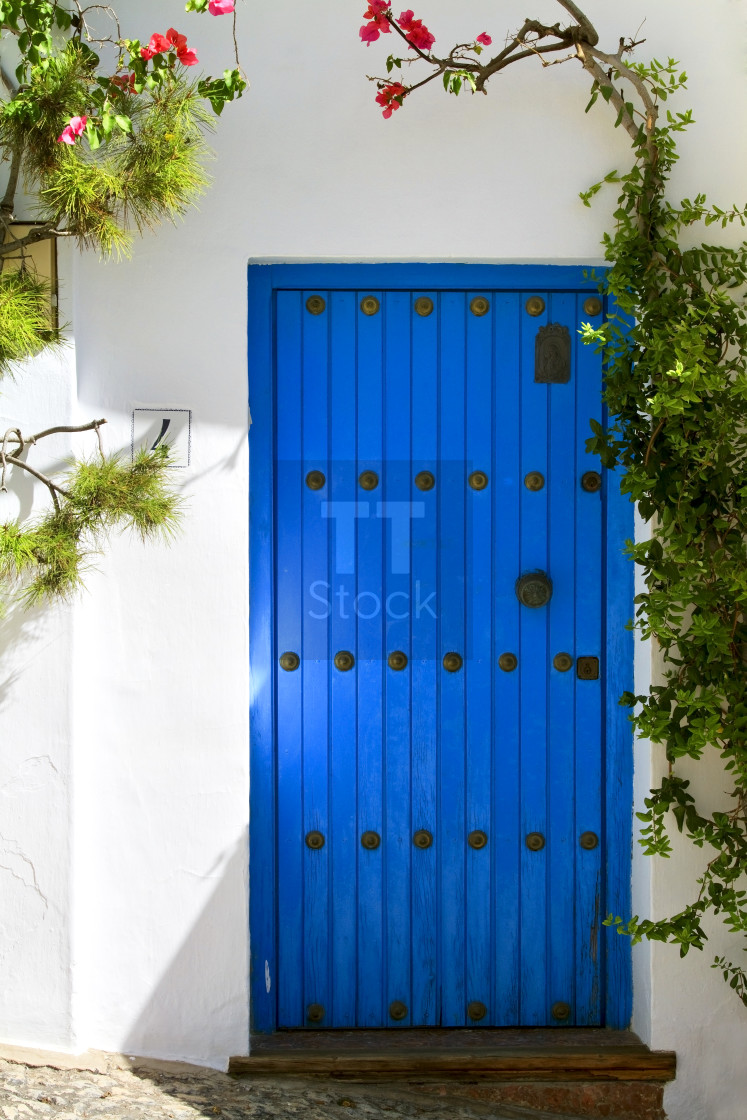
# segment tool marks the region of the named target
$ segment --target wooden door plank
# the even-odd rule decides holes
[[[302,591],[300,573],[302,506],[306,497],[302,466],[302,311],[301,293],[277,293],[277,392],[284,405],[278,412],[276,476],[277,519],[276,524],[276,648],[279,656],[285,652],[296,652],[302,660],[299,669],[288,673],[275,665],[271,667],[277,678],[277,704],[276,727],[278,784],[277,805],[278,908],[284,917],[278,931],[278,966],[277,971],[278,1021],[281,1026],[293,1026],[303,1022],[303,867],[304,849],[302,769],[303,732],[302,701],[305,668],[302,626]]]
[[[409,594],[412,520],[411,499],[410,347],[411,301],[408,292],[390,292],[384,297],[385,361],[384,390],[385,410],[385,472],[382,501],[377,514],[384,523],[384,580],[382,592],[385,632],[384,658],[394,651],[410,653]],[[390,1026],[407,1026],[411,1021],[410,962],[411,930],[411,844],[410,670],[395,671],[385,663],[385,830],[383,846],[377,855],[384,860],[386,891],[386,1023]],[[391,1019],[387,1011],[393,1002],[404,1004],[408,1013],[400,1020]]]
[[[350,1027],[356,1024],[357,940],[356,920],[357,868],[357,680],[358,666],[357,627],[353,605],[356,595],[355,554],[342,572],[333,561],[331,579],[333,585],[332,608],[329,621],[330,651],[347,650],[353,652],[357,663],[352,671],[340,672],[331,667],[329,768],[330,798],[330,900],[331,910],[328,930],[331,952],[331,988],[327,1026]],[[356,468],[356,382],[349,372],[355,368],[356,304],[354,292],[335,292],[330,294],[330,375],[329,429],[330,445],[330,499],[335,502],[355,503],[359,497]],[[355,546],[355,519],[350,520],[351,544]]]
[[[326,293],[326,311],[319,315],[303,311],[303,359],[302,414],[304,477],[310,470],[322,470],[327,481],[323,488],[315,491],[304,485],[302,554],[297,559],[298,577],[304,588],[303,745],[303,827],[300,839],[304,856],[304,1022],[309,1005],[317,1004],[330,1008],[330,959],[329,926],[330,914],[329,871],[332,843],[329,813],[329,689],[330,679],[329,622],[315,616],[311,588],[319,582],[330,581],[329,548],[331,521],[325,514],[331,495],[329,451],[329,333],[330,293]],[[325,837],[324,847],[314,850],[303,843],[303,835],[319,830]],[[303,293],[303,304],[310,293]]]
[[[383,717],[384,627],[382,611],[365,610],[358,617],[358,664],[357,668],[358,706],[358,837],[367,829],[385,834],[383,794]],[[357,842],[358,876],[357,918],[358,940],[357,1024],[362,1027],[385,1026],[384,1007],[384,886],[382,858],[370,859],[370,854]],[[374,493],[380,496],[384,472],[383,451],[383,315],[368,316],[359,314],[356,294],[357,354],[357,471],[374,470],[379,477],[379,488]],[[380,599],[383,582],[383,521],[370,516],[357,519],[357,591],[360,603],[368,604]]]
[[[439,610],[441,630],[438,668],[440,691],[440,788],[438,838],[441,873],[441,943],[440,972],[442,988],[441,1025],[464,1025],[466,994],[465,985],[465,784],[464,761],[465,739],[465,671],[447,672],[441,659],[449,652],[465,657],[465,561],[464,514],[465,404],[464,399],[466,298],[464,292],[444,292],[441,297],[440,346],[440,452],[436,484],[439,506]]]
[[[606,915],[603,874],[605,847],[603,833],[603,768],[604,748],[603,697],[605,652],[602,646],[602,565],[603,523],[602,492],[590,493],[583,490],[580,483],[584,473],[592,470],[601,471],[599,459],[586,453],[585,444],[591,433],[590,419],[602,420],[601,383],[601,360],[592,347],[580,345],[577,357],[576,453],[577,493],[576,545],[577,567],[576,624],[577,656],[599,657],[600,671],[599,680],[576,679],[577,737],[576,766],[576,938],[578,947],[576,1021],[580,1027],[600,1023],[602,1000],[602,920]],[[586,850],[578,846],[578,839],[584,832],[592,832],[600,839],[597,848]],[[578,295],[577,322],[583,318],[581,305],[583,297]]]
[[[465,530],[467,575],[466,592],[467,605],[465,674],[466,708],[466,834],[479,830],[488,836],[486,847],[466,849],[466,1004],[482,1003],[488,1012],[480,1021],[485,1025],[495,1021],[492,939],[491,870],[492,833],[491,806],[493,782],[493,582],[494,530],[492,518],[493,460],[493,401],[494,293],[489,293],[490,310],[484,315],[467,314],[465,405],[466,456],[463,485],[466,502]],[[489,479],[483,490],[474,489],[469,482],[471,472],[484,472]],[[467,293],[467,306],[473,298],[484,293]]]
[[[520,1022],[525,1025],[541,1025],[547,1022],[547,847],[531,851],[524,840],[531,832],[547,837],[547,643],[548,609],[520,606],[521,641],[520,659],[521,687],[521,772],[520,777],[521,825],[521,1005]],[[520,537],[520,564],[516,575],[548,568],[547,527],[548,486],[532,492],[522,482],[528,472],[540,472],[547,479],[548,425],[548,393],[552,386],[534,382],[536,332],[547,320],[547,311],[537,318],[523,310],[521,320],[521,439],[522,443]],[[538,293],[527,292],[522,297],[522,307],[528,297]]]
[[[493,302],[495,325],[495,408],[492,416],[495,435],[492,495],[494,506],[494,619],[495,641],[494,657],[495,703],[493,813],[491,851],[494,868],[493,920],[495,932],[493,951],[495,973],[494,1024],[509,1027],[520,1022],[520,854],[521,850],[519,788],[520,766],[520,697],[521,661],[515,669],[503,671],[497,661],[504,652],[520,657],[520,607],[514,590],[519,564],[519,533],[520,491],[523,486],[520,457],[520,312],[518,293],[496,293]]]
[[[554,588],[549,613],[549,642],[546,670],[548,678],[548,718],[547,722],[549,823],[547,856],[548,872],[548,966],[547,1021],[552,1022],[551,1008],[558,1003],[568,1003],[572,1013],[561,1025],[570,1026],[574,1023],[575,997],[576,938],[574,922],[574,872],[576,843],[574,838],[575,692],[575,599],[577,588],[575,579],[576,417],[576,371],[572,370],[570,383],[547,386],[550,413],[548,479],[548,532],[551,576]],[[548,300],[550,321],[566,326],[571,334],[575,354],[575,294],[553,293]],[[559,652],[571,653],[571,668],[560,672],[552,662]]]
[[[437,683],[440,664],[438,659],[437,530],[437,490],[415,493],[410,483],[410,491],[422,504],[424,517],[413,522],[413,539],[411,585],[411,682],[412,769],[411,832],[424,830],[437,838]],[[412,1020],[424,1026],[435,1026],[440,1020],[440,986],[437,975],[438,932],[437,846],[433,844],[428,848],[412,847]],[[428,316],[414,315],[412,327],[412,448],[411,479],[426,469],[437,475],[438,439],[438,343],[439,297],[437,293],[413,293],[413,301],[424,294],[433,301],[434,309]]]

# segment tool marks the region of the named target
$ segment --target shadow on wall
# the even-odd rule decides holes
[[[169,1060],[184,1060],[224,1068],[228,1057],[236,1052],[248,1052],[248,837],[243,832],[232,851],[228,850],[205,877],[217,881],[203,910],[159,981],[130,1031],[124,1044],[124,1053],[130,1055],[160,1055]],[[237,1034],[246,1035],[237,1042]]]
[[[16,683],[24,673],[24,651],[32,652],[32,648],[48,631],[48,620],[49,608],[42,606],[26,610],[19,603],[5,602],[0,597],[0,713],[10,698]],[[10,653],[13,653],[12,663],[16,668],[10,669]],[[39,648],[37,644],[33,651],[34,656],[38,656]],[[6,612],[2,613],[4,607]]]

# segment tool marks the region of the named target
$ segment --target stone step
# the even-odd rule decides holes
[[[665,1120],[662,1104],[664,1084],[675,1077],[677,1059],[671,1052],[652,1052],[633,1033],[595,1029],[529,1030],[421,1030],[379,1031],[291,1031],[253,1038],[250,1056],[231,1058],[229,1073],[241,1076],[293,1076],[349,1082],[381,1082],[438,1098],[467,1100],[484,1105],[537,1109],[563,1116],[611,1120]]]

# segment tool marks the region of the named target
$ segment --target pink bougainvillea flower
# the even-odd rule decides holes
[[[186,48],[182,48],[177,51],[178,61],[185,66],[192,66],[198,64],[199,60],[194,50]]]
[[[211,0],[208,6],[208,10],[211,15],[216,16],[234,13],[235,5],[234,0]]]
[[[110,79],[112,85],[119,87],[122,91],[128,91],[132,93],[136,93],[135,87],[136,77],[135,73],[113,76]]]
[[[176,51],[179,62],[185,66],[190,66],[198,64],[198,58],[194,50],[187,47],[187,37],[177,31],[174,27],[167,29],[166,39],[169,44],[170,48]]]
[[[176,49],[177,51],[187,47],[187,36],[177,32],[175,28],[171,27],[166,31],[166,40],[170,46]]]
[[[387,119],[391,117],[392,113],[401,107],[402,101],[407,92],[405,87],[400,83],[395,82],[382,87],[376,96],[376,103],[383,107],[383,117]]]
[[[141,57],[148,60],[156,54],[162,54],[174,50],[179,61],[186,66],[196,65],[199,61],[195,52],[187,47],[187,37],[172,27],[167,30],[166,36],[158,34],[153,35],[147,47],[141,48]]]
[[[492,45],[492,37],[485,32],[477,36],[476,41],[479,44],[486,46]]]
[[[169,51],[171,45],[166,37],[155,32],[151,37],[150,41],[147,47],[141,48],[141,57],[148,60],[156,54],[160,54]]]
[[[368,46],[372,42],[376,41],[381,33],[391,33],[391,28],[385,14],[389,8],[388,0],[370,0],[369,6],[362,17],[370,22],[360,29],[360,37]]]
[[[85,130],[87,120],[87,116],[73,116],[69,121],[56,141],[70,145],[74,145],[77,139]]]
[[[422,20],[414,21],[412,28],[406,35],[407,40],[415,47],[422,51],[429,51],[436,39],[422,23]]]
[[[375,22],[371,22],[360,28],[359,33],[361,40],[368,46],[380,38],[380,30]],[[386,29],[389,30],[388,24]]]
[[[423,24],[423,21],[414,19],[414,11],[409,9],[402,12],[396,21],[404,33],[407,41],[413,46],[422,51],[429,51],[436,39]]]

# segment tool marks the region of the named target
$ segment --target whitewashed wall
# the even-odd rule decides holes
[[[130,262],[100,264],[93,255],[72,257],[63,268],[76,345],[62,357],[35,362],[0,398],[2,420],[41,426],[51,419],[109,417],[108,446],[128,447],[132,408],[145,405],[193,409],[192,465],[179,475],[189,502],[183,535],[170,549],[120,540],[90,577],[88,595],[68,608],[3,622],[0,680],[0,963],[0,1037],[9,1042],[77,1051],[93,1047],[224,1065],[228,1055],[247,1050],[247,821],[248,817],[246,264],[249,260],[596,262],[611,198],[588,212],[577,200],[578,191],[627,158],[627,146],[601,105],[584,117],[589,85],[575,62],[545,70],[527,64],[498,78],[486,98],[448,98],[434,85],[384,122],[364,74],[380,72],[387,49],[358,45],[363,0],[273,0],[262,5],[239,0],[242,55],[253,88],[241,103],[227,108],[216,133],[215,186],[185,223],[140,241]],[[692,79],[680,107],[693,106],[698,123],[683,144],[675,190],[690,195],[703,188],[719,201],[743,200],[747,155],[741,139],[746,119],[747,14],[742,0],[642,0],[619,5],[588,0],[588,9],[611,46],[622,34],[648,38],[640,54],[681,58]],[[747,1094],[747,1015],[709,966],[712,953],[679,959],[674,949],[635,950],[635,1028],[653,1047],[677,1049],[681,1073],[666,1098],[672,1120],[736,1120]],[[497,42],[529,13],[552,21],[560,14],[552,0],[422,1],[416,9],[443,44],[488,30]],[[217,72],[227,64],[229,20],[185,16],[181,0],[121,0],[125,34],[145,36],[173,25],[190,33],[206,69]],[[685,848],[668,864],[635,858],[634,893],[637,912],[662,915],[685,902],[700,857]],[[658,776],[660,761],[641,743],[636,750],[636,790],[640,799]],[[638,648],[639,679],[649,674],[648,651]],[[13,495],[1,499],[0,516],[15,512]],[[710,793],[717,799],[722,785],[714,772]]]

